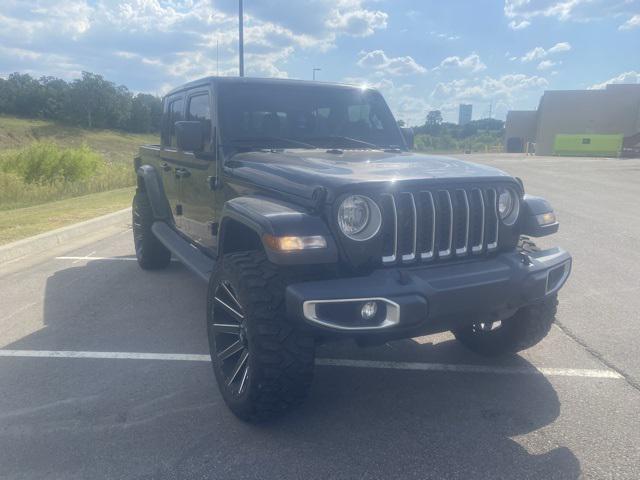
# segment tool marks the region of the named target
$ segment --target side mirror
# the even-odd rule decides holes
[[[178,149],[182,151],[200,152],[203,151],[203,136],[204,138],[201,121],[179,121],[175,123],[176,141]]]
[[[408,127],[401,127],[400,129],[404,139],[407,148],[412,149],[414,148],[414,133],[412,128]]]

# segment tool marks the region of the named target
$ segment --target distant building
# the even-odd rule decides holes
[[[589,90],[546,91],[540,100],[538,109],[533,111],[510,111],[507,115],[505,130],[505,150],[511,152],[526,152],[527,142],[535,142],[535,152],[539,155],[616,155],[625,147],[632,148],[640,132],[640,84],[609,84],[605,89]]]
[[[459,117],[458,124],[462,126],[467,124],[471,121],[472,117],[472,104],[459,104]]]

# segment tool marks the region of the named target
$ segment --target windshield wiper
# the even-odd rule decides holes
[[[247,147],[254,148],[273,148],[275,147],[268,142],[274,143],[285,144],[296,147],[314,149],[319,148],[315,145],[314,145],[300,141],[283,137],[267,136],[258,136],[254,137],[243,137],[232,140],[230,143],[234,145],[248,143]],[[263,142],[269,145],[262,145]]]
[[[311,141],[321,141],[326,140],[333,143],[329,146],[332,148],[340,147],[341,145],[344,149],[344,142],[349,142],[353,144],[364,146],[368,148],[375,149],[379,149],[380,147],[372,143],[357,139],[345,136],[338,136],[330,135],[328,136],[323,136],[307,137],[306,140]],[[342,145],[338,144],[343,141]]]

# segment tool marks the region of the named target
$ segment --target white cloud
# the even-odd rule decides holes
[[[561,42],[556,44],[548,50],[548,54],[563,52],[571,50],[571,45],[567,42]]]
[[[524,18],[531,18],[539,16],[544,16],[548,17],[553,16],[562,20],[566,20],[571,18],[575,10],[583,4],[587,3],[591,0],[505,0],[504,13],[509,18],[521,17]]]
[[[432,31],[428,32],[430,36],[440,39],[452,41],[458,40],[461,38],[459,35],[449,34],[435,31]]]
[[[460,58],[459,56],[453,56],[445,58],[436,68],[440,69],[444,69],[457,68],[471,71],[472,72],[478,72],[486,69],[486,65],[482,62],[478,54],[473,53],[464,58]]]
[[[619,15],[637,13],[637,0],[504,0],[504,14],[506,18],[519,22],[524,20],[531,21],[535,18],[543,17],[556,19],[563,22],[569,21],[580,22],[587,22]]]
[[[549,60],[543,60],[538,64],[537,69],[540,70],[547,70],[556,66],[560,65],[562,62],[558,61],[556,62]]]
[[[635,28],[640,27],[640,14],[636,15],[634,15],[626,21],[626,22],[619,26],[618,30],[630,30]]]
[[[358,60],[357,64],[362,67],[366,67],[370,68],[393,75],[423,74],[427,72],[426,68],[420,65],[410,56],[394,57],[388,57],[383,50],[374,50],[369,52],[362,52],[362,57]]]
[[[469,103],[473,105],[476,117],[486,116],[489,112],[489,107],[491,103],[493,118],[504,118],[508,110],[515,108],[522,108],[523,101],[535,102],[549,84],[545,78],[538,76],[530,76],[522,74],[508,74],[497,77],[487,76],[481,78],[467,79],[458,79],[447,82],[438,83],[431,93],[429,98],[433,109],[441,110],[445,119],[450,120],[457,118],[459,103]]]
[[[524,62],[528,62],[539,59],[543,58],[547,55],[547,51],[544,48],[540,47],[536,47],[524,55],[521,60]]]
[[[372,11],[361,9],[345,12],[335,8],[331,13],[330,17],[327,19],[326,24],[328,28],[338,33],[345,33],[357,37],[364,37],[373,34],[375,30],[386,28],[388,15],[384,12],[378,11]]]
[[[609,79],[601,83],[594,84],[589,87],[589,89],[604,89],[609,84],[640,84],[640,72],[636,71],[628,71],[630,72],[625,72],[615,77]]]
[[[70,0],[63,2],[56,0],[2,0],[0,19],[0,62],[3,71],[31,71],[37,76],[44,74],[67,78],[73,72],[87,70],[102,74],[119,83],[125,83],[133,89],[159,91],[170,75],[174,84],[206,75],[237,72],[237,0]],[[287,0],[261,0],[245,10],[245,63],[247,74],[258,76],[287,76],[286,66],[291,57],[301,51],[323,52],[335,47],[336,42],[341,36],[364,37],[387,27],[387,14],[379,9],[364,7],[365,0],[315,0],[311,2],[291,2]],[[390,66],[398,72],[416,67],[407,59],[400,58]],[[216,68],[216,44],[219,44],[219,69]],[[41,55],[36,62],[33,55]]]
[[[510,29],[515,30],[519,30],[524,29],[531,25],[531,22],[527,20],[521,20],[519,21],[515,20],[511,20],[508,25]]]
[[[529,62],[542,59],[550,55],[568,51],[572,49],[571,45],[567,42],[559,42],[547,50],[542,47],[536,47],[525,54],[521,59],[522,62]]]

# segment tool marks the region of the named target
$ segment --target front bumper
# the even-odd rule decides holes
[[[378,336],[386,338],[404,337],[450,330],[467,324],[506,318],[522,307],[557,292],[565,283],[570,273],[572,260],[569,253],[558,247],[529,254],[518,252],[503,253],[494,257],[459,263],[410,268],[377,270],[365,277],[346,278],[291,284],[286,291],[287,313],[292,320],[301,323],[321,334],[345,334],[355,336]],[[348,304],[358,305],[368,300],[376,301],[385,308],[385,316],[368,323],[347,314],[330,318],[332,312],[357,312],[357,309],[347,310],[320,310],[319,305]]]

